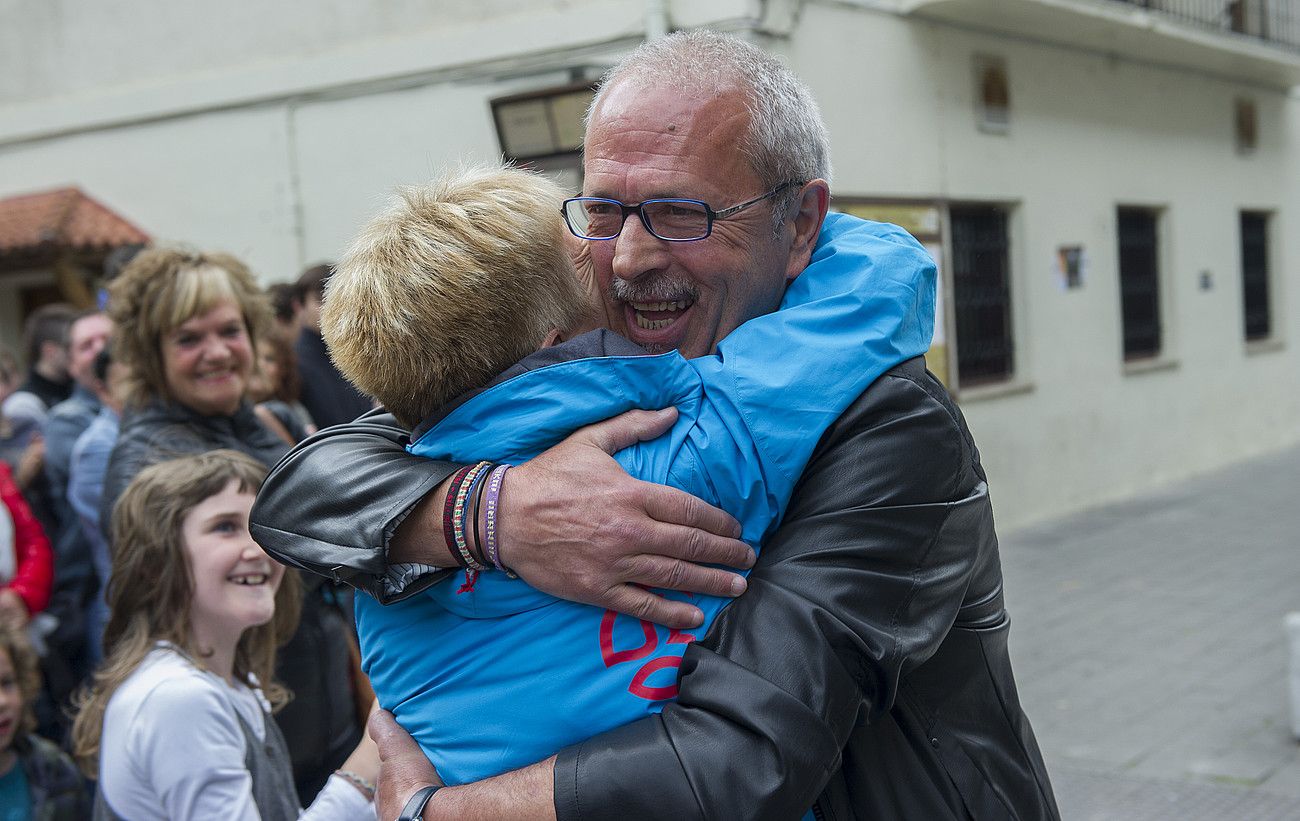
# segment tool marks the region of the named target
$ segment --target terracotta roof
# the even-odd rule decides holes
[[[21,254],[53,249],[107,250],[123,245],[148,242],[148,235],[124,218],[73,186],[49,191],[16,196],[0,200],[0,254]]]

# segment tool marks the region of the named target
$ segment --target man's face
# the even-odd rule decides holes
[[[299,320],[302,326],[318,334],[320,333],[320,315],[322,302],[318,294],[314,290],[310,290],[303,296],[302,309],[299,315]]]
[[[42,372],[48,377],[59,383],[66,383],[70,375],[68,368],[69,362],[68,347],[60,341],[49,340],[41,343],[39,350],[39,362]]]
[[[589,243],[595,273],[612,329],[653,352],[677,349],[687,357],[705,355],[742,322],[777,308],[791,272],[790,230],[774,235],[770,200],[714,223],[710,237],[692,242],[667,242],[650,235],[636,215],[628,218],[618,238]],[[652,88],[630,80],[611,86],[591,120],[585,140],[584,194],[634,204],[653,198],[690,198],[706,202],[717,211],[766,193],[738,146],[750,119],[741,92],[697,96],[674,88]]]
[[[104,314],[95,314],[78,319],[71,327],[69,333],[69,373],[80,384],[90,390],[94,389],[94,380],[92,368],[94,359],[107,343],[112,331],[112,321]]]

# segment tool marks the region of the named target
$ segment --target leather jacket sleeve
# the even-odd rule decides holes
[[[555,765],[555,801],[558,819],[795,819],[808,810],[841,764],[841,754],[854,727],[891,709],[905,675],[933,654],[958,618],[976,562],[976,535],[992,536],[986,488],[972,441],[942,388],[915,358],[880,377],[825,434],[802,476],[781,527],[764,546],[746,593],[723,611],[705,637],[688,648],[679,673],[679,699],[652,716],[563,750]]]
[[[458,465],[415,457],[404,449],[410,437],[391,415],[377,410],[347,424],[326,428],[298,445],[273,468],[259,493],[249,521],[252,534],[268,553],[283,562],[355,586],[386,603],[411,595],[442,576],[423,574],[418,583],[387,566],[387,548],[392,535],[417,502],[455,471]]]

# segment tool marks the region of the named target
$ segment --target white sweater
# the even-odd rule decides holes
[[[165,644],[159,644],[110,698],[105,715],[100,757],[100,787],[110,808],[119,816],[134,821],[208,821],[215,818],[261,821],[252,794],[252,778],[245,765],[246,742],[236,714],[240,715],[260,740],[264,740],[269,707],[260,689],[231,684],[194,664]],[[374,808],[354,786],[333,775],[309,808],[301,813],[299,821],[333,821],[337,819],[374,819]]]

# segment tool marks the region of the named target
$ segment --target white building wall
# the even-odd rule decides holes
[[[1011,263],[1017,370],[1012,390],[982,389],[959,396],[988,467],[1001,523],[1018,524],[1084,506],[1300,440],[1300,287],[1293,282],[1300,255],[1300,100],[1275,89],[1096,52],[896,16],[843,3],[739,0],[702,4],[668,2],[672,22],[749,29],[761,19],[783,30],[757,40],[780,54],[815,89],[831,131],[837,196],[1012,203]],[[619,0],[516,2],[284,2],[243,16],[188,0],[155,20],[156,4],[136,1],[114,6],[132,30],[118,32],[90,0],[46,3],[20,26],[0,26],[4,66],[32,58],[22,82],[0,79],[0,196],[75,183],[160,238],[231,251],[249,261],[266,281],[289,279],[307,262],[335,258],[362,219],[398,184],[422,181],[446,162],[491,160],[499,151],[488,102],[493,97],[567,82],[569,72],[607,65],[643,34],[648,3]],[[1130,374],[1122,364],[1114,209],[1120,203],[1164,206],[1165,369]],[[1274,208],[1275,322],[1282,346],[1248,352],[1242,338],[1237,209]],[[976,130],[971,67],[976,53],[1003,56],[1011,79],[1012,123],[1006,136]],[[1233,151],[1232,106],[1237,95],[1253,96],[1260,112],[1260,146],[1251,157]],[[1082,289],[1062,291],[1051,266],[1058,245],[1083,244],[1090,262]],[[32,4],[0,0],[2,19],[32,14]],[[47,55],[62,49],[86,53],[67,65]],[[204,42],[180,48],[182,22]],[[1211,291],[1198,287],[1203,270],[1214,277]]]
[[[1035,42],[826,5],[809,5],[789,45],[777,46],[817,92],[831,130],[837,195],[1012,202],[1011,281],[1017,364],[1012,389],[980,388],[959,397],[989,470],[1000,520],[1016,524],[1126,495],[1145,487],[1300,440],[1300,359],[1296,353],[1300,308],[1296,298],[1294,237],[1300,236],[1298,100],[1279,90]],[[1162,287],[1165,292],[1163,368],[1125,372],[1121,344],[1115,208],[1120,204],[1163,206]],[[1248,351],[1243,339],[1238,210],[1244,208],[1277,211],[1273,225],[1276,335],[1282,344]],[[975,128],[972,65],[975,54],[997,54],[1007,60],[1013,121],[1008,135],[985,134]],[[1237,155],[1232,130],[1233,99],[1245,94],[1258,101],[1261,141],[1253,155]],[[1083,244],[1090,263],[1082,289],[1063,291],[1052,266],[1057,247]],[[1210,291],[1198,287],[1204,270],[1214,278]]]

